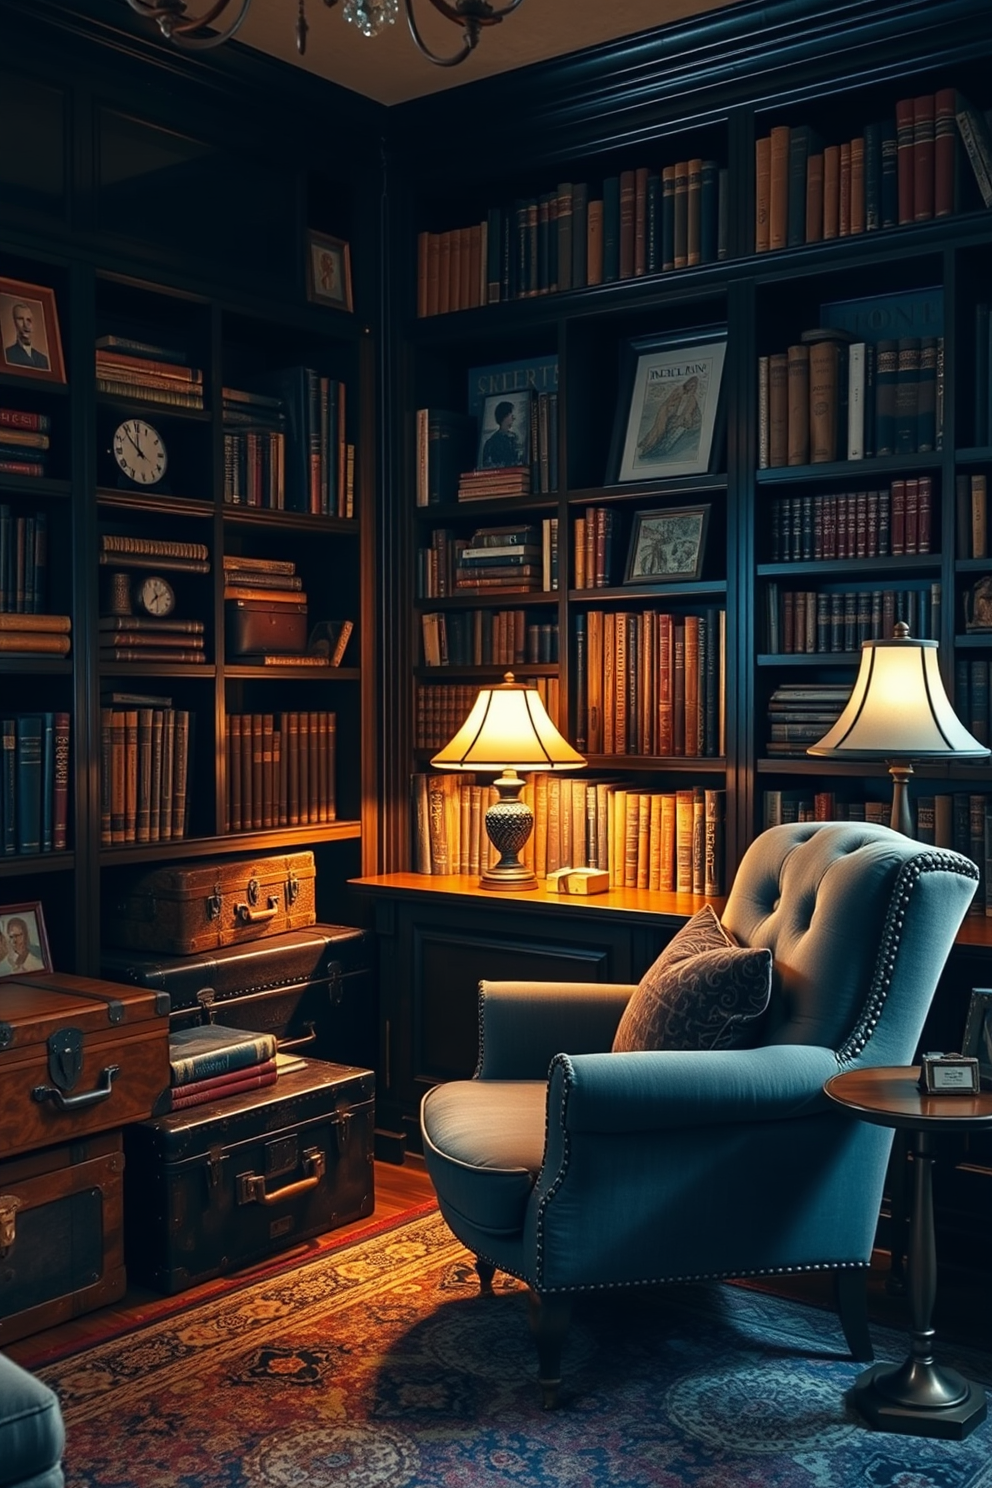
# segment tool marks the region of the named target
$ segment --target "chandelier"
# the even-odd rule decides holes
[[[402,3],[413,40],[422,54],[437,66],[454,66],[465,60],[477,45],[482,28],[497,24],[521,4],[523,0],[509,0],[498,10],[487,0],[428,0],[436,11],[463,29],[462,49],[450,56],[439,56],[432,51],[421,36],[414,13],[413,0],[343,0],[343,17],[368,37],[378,35],[396,20]],[[131,9],[144,18],[154,20],[165,38],[182,48],[199,51],[214,48],[234,36],[248,15],[253,0],[216,0],[199,16],[189,14],[187,0],[128,0]],[[308,27],[305,12],[305,0],[299,0],[295,30],[297,50],[301,56],[305,53]],[[337,0],[322,0],[329,9],[337,4]],[[224,20],[229,11],[233,12],[230,19]]]

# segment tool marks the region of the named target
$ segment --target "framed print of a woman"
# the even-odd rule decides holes
[[[627,343],[607,483],[642,481],[705,473],[711,469],[722,436],[721,409],[722,376],[726,350],[726,327],[717,327],[665,337],[643,338]]]

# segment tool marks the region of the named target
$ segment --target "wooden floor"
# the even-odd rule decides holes
[[[158,1293],[130,1287],[122,1301],[46,1331],[4,1346],[6,1354],[30,1367],[51,1357],[81,1349],[111,1332],[138,1327],[162,1300]],[[939,1339],[955,1340],[985,1350],[992,1350],[992,1272],[964,1273],[941,1269],[934,1319]],[[403,1165],[375,1162],[376,1202],[373,1215],[337,1229],[322,1244],[337,1245],[350,1235],[394,1217],[433,1198],[433,1190],[420,1156],[408,1154]],[[875,1251],[869,1278],[869,1310],[872,1322],[902,1330],[907,1326],[907,1303],[905,1297],[891,1294],[888,1288],[889,1262],[887,1252]],[[750,1284],[775,1294],[832,1307],[831,1278],[825,1273],[758,1280]],[[212,1293],[216,1284],[209,1282],[183,1293],[183,1306]],[[311,1258],[314,1252],[312,1245],[299,1247],[300,1259]],[[253,1272],[248,1268],[237,1277],[239,1281],[250,1282]],[[280,1261],[292,1262],[294,1251],[282,1254]]]

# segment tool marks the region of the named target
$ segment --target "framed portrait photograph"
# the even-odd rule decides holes
[[[673,583],[697,580],[701,578],[710,506],[706,504],[635,513],[624,580],[625,584]]]
[[[974,989],[971,994],[960,1053],[966,1056],[977,1058],[982,1089],[992,1089],[992,989]]]
[[[344,240],[314,231],[309,231],[307,243],[307,295],[310,302],[352,311],[353,307],[349,243]]]
[[[66,381],[54,289],[0,277],[0,351],[4,370],[59,383]]]
[[[530,462],[531,423],[533,404],[533,393],[531,388],[517,391],[488,395],[484,400],[479,421],[479,440],[477,458],[477,469],[529,466]]]
[[[0,907],[0,979],[25,975],[35,972],[49,972],[53,969],[44,922],[41,903],[37,901]]]
[[[617,410],[607,480],[608,484],[653,480],[708,473],[721,450],[723,430],[723,377],[727,339],[726,326],[629,341],[624,348]]]

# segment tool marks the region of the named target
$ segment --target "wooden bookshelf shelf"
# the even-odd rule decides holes
[[[259,831],[230,833],[211,837],[191,837],[174,841],[101,848],[99,861],[103,867],[134,863],[188,859],[192,860],[207,859],[223,854],[252,853],[262,851],[273,853],[290,848],[326,843],[360,840],[362,823],[355,821],[338,821],[301,827],[284,827]]]

